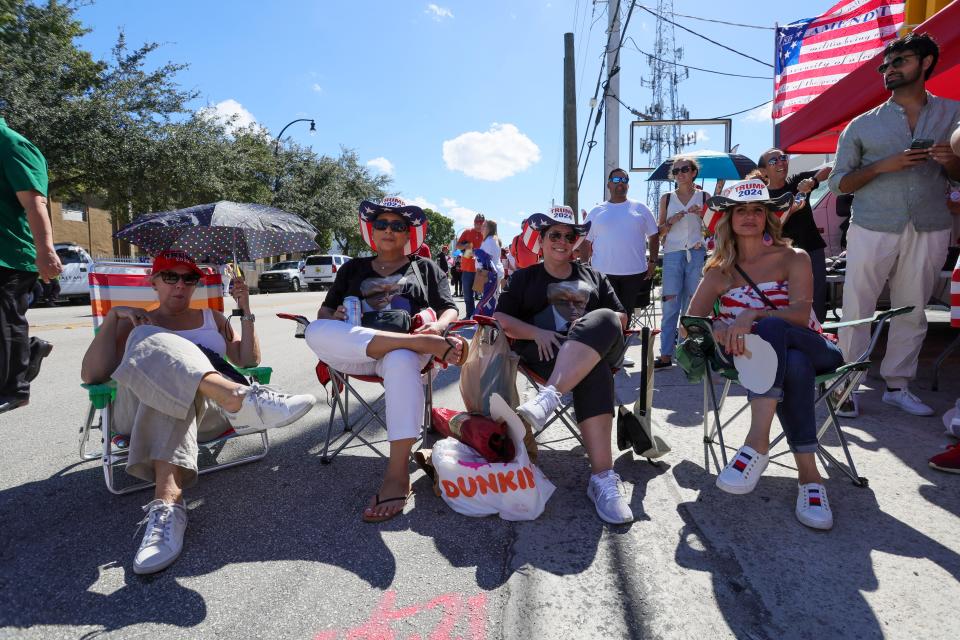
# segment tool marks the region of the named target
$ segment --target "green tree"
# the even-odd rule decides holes
[[[424,211],[428,220],[428,229],[426,239],[426,243],[431,249],[434,255],[439,254],[442,246],[447,245],[454,239],[455,232],[453,220],[429,208],[425,208]]]

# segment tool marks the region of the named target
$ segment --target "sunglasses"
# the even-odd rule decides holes
[[[877,70],[882,76],[889,68],[898,69],[904,64],[907,58],[918,57],[916,54],[907,54],[895,57],[888,62],[881,64],[877,67]]]
[[[398,233],[406,232],[410,226],[404,221],[396,220],[392,221],[380,220],[376,220],[372,223],[373,229],[380,231],[384,231],[389,228],[392,231]]]
[[[175,285],[178,281],[182,280],[185,286],[196,286],[200,280],[200,276],[195,273],[180,273],[169,271],[162,271],[159,275],[164,283],[171,285]]]
[[[671,174],[675,176],[681,174],[681,173],[685,174],[693,171],[693,167],[688,165],[671,169]]]
[[[622,183],[624,184],[629,183],[629,177],[615,176],[611,178],[610,177],[610,182],[617,184],[618,183]]]
[[[553,241],[558,241],[562,239],[566,240],[568,243],[573,244],[577,239],[577,235],[574,233],[562,233],[558,231],[552,231],[547,234],[548,240]]]
[[[788,155],[782,154],[780,155],[774,156],[770,158],[766,161],[766,164],[771,166],[776,164],[779,162],[786,162],[789,160]]]

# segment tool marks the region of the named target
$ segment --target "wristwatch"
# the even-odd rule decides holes
[[[246,321],[255,322],[256,316],[252,313],[248,313],[250,314],[245,314],[241,316],[241,321]]]

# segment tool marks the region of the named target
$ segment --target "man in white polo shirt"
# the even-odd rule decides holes
[[[607,184],[609,199],[592,209],[585,218],[592,223],[587,239],[580,245],[581,256],[590,262],[595,269],[607,276],[618,298],[631,317],[639,293],[651,286],[658,258],[659,246],[658,230],[655,217],[645,204],[627,199],[629,177],[623,169],[618,168],[610,171]],[[626,358],[623,363],[629,367],[633,362]],[[646,252],[649,244],[649,262]]]

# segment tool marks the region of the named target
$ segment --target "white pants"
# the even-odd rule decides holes
[[[852,320],[870,317],[876,310],[876,303],[885,283],[889,278],[891,307],[914,306],[914,312],[891,319],[885,355],[879,371],[890,388],[904,388],[915,377],[919,355],[926,332],[927,324],[924,311],[946,257],[950,236],[950,229],[918,233],[911,222],[899,233],[877,232],[852,224],[848,231],[846,276],[843,295],[843,320]],[[870,326],[840,328],[839,345],[847,362],[859,358],[869,344]]]
[[[404,349],[390,351],[382,359],[376,360],[365,354],[368,344],[376,334],[374,330],[362,327],[354,327],[338,320],[317,320],[310,323],[305,333],[306,342],[321,360],[332,368],[343,373],[359,375],[379,375],[384,381],[388,441],[419,437],[424,417],[424,389],[420,373],[433,356]]]

